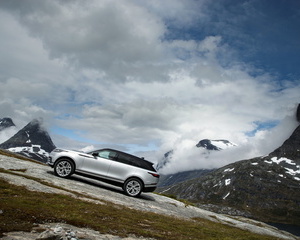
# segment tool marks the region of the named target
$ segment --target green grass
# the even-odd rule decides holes
[[[0,237],[4,232],[15,231],[30,231],[35,223],[62,222],[74,225],[80,227],[87,227],[102,232],[122,236],[124,237],[133,234],[140,236],[171,240],[190,239],[274,239],[270,237],[257,235],[252,233],[235,228],[201,219],[193,220],[184,220],[157,214],[148,212],[143,212],[107,202],[103,205],[82,201],[65,195],[45,193],[30,191],[23,187],[12,185],[0,178]]]

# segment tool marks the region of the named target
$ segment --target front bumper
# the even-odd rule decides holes
[[[48,157],[48,159],[46,163],[48,165],[52,167],[53,168],[54,167],[54,163],[52,162],[52,158],[50,157]]]

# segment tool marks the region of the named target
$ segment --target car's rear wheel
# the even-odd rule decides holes
[[[132,197],[136,197],[140,195],[142,191],[143,187],[143,183],[139,179],[135,178],[129,178],[124,184],[123,189],[127,195],[128,195]]]
[[[74,164],[71,160],[67,159],[61,159],[57,161],[54,166],[54,171],[56,175],[63,178],[67,178],[71,176],[74,173],[75,169]]]

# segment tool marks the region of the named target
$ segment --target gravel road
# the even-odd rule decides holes
[[[56,186],[76,192],[84,194],[85,197],[80,199],[87,201],[93,201],[103,205],[105,200],[117,204],[124,205],[130,208],[146,211],[154,212],[160,214],[170,215],[175,217],[189,219],[196,217],[207,219],[213,221],[217,221],[225,224],[254,232],[259,234],[263,234],[284,239],[300,239],[290,234],[281,231],[273,227],[260,222],[244,218],[232,218],[229,216],[218,214],[195,207],[191,206],[187,206],[183,203],[169,198],[152,193],[143,193],[137,198],[133,198],[125,195],[121,188],[116,187],[94,180],[82,177],[74,174],[70,179],[63,179],[55,176],[52,169],[48,166],[1,155],[0,156],[0,168],[7,169],[27,169],[22,175],[35,177],[43,180]],[[0,173],[0,178],[5,179],[14,184],[24,186],[30,190],[52,193],[66,194],[78,198],[73,193],[44,185],[36,181],[10,174]],[[98,237],[97,239],[123,239],[116,236],[111,236],[111,238],[102,238]],[[132,239],[142,239],[140,238],[129,238]],[[19,239],[17,238],[9,238],[12,239]],[[49,228],[54,226],[49,226]]]

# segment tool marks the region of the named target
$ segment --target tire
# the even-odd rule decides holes
[[[134,197],[136,197],[140,195],[143,189],[143,185],[142,181],[136,178],[131,178],[125,181],[123,188],[124,192],[129,196]]]
[[[54,171],[55,175],[56,175],[63,178],[67,178],[71,176],[74,173],[75,169],[74,164],[71,160],[67,159],[61,159],[56,162],[54,166]]]

